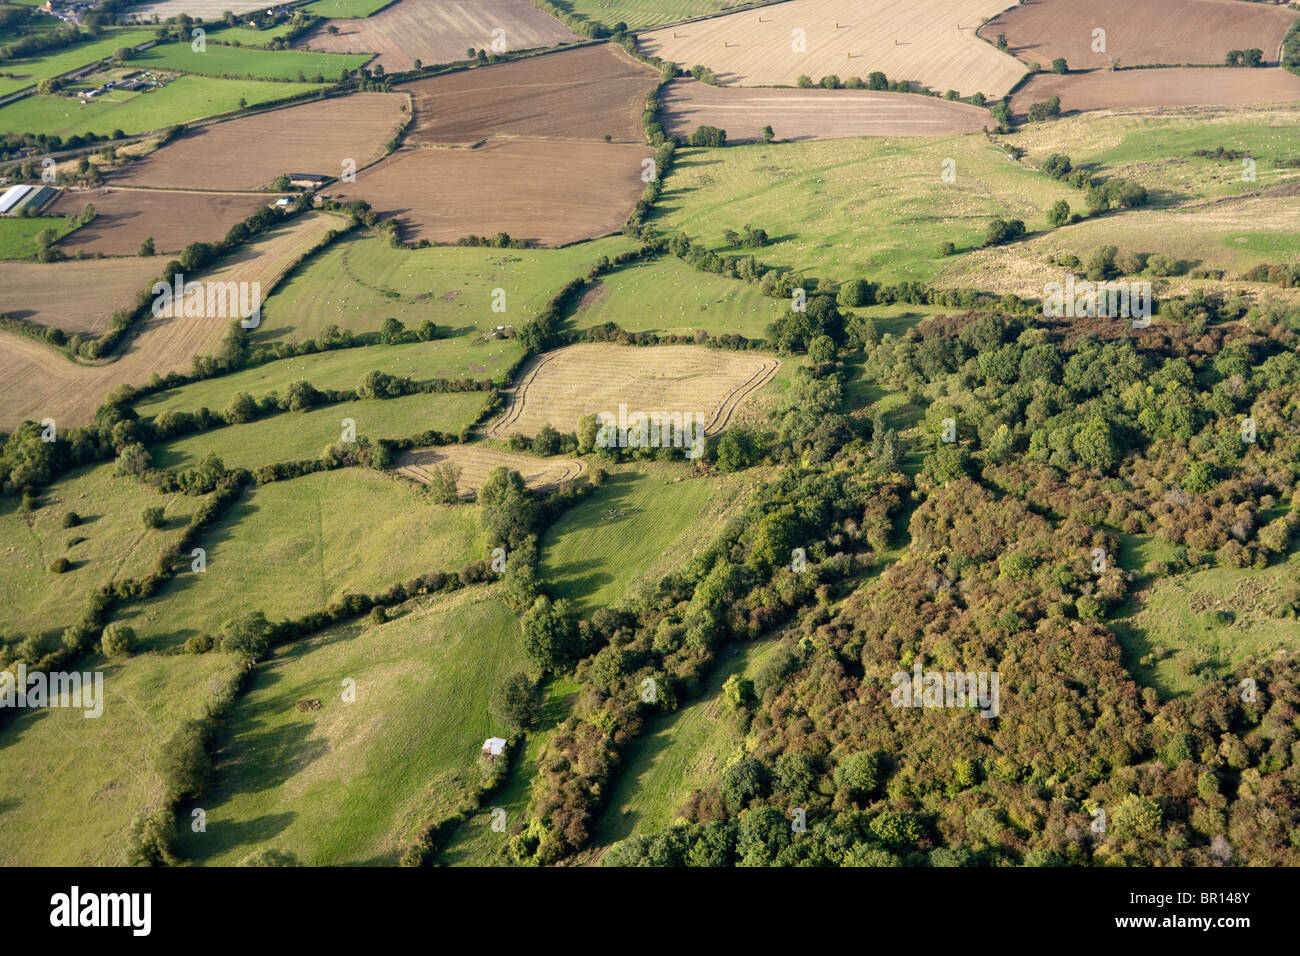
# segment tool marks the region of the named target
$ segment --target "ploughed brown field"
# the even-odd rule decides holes
[[[1056,57],[1064,57],[1071,68],[1110,67],[1112,57],[1118,57],[1122,66],[1157,64],[1222,64],[1228,50],[1261,49],[1267,62],[1276,64],[1282,39],[1298,16],[1294,10],[1241,0],[1135,0],[1031,0],[996,16],[979,31],[981,36],[993,41],[1001,32],[1007,35],[1010,52],[1027,61],[1037,61],[1046,69]],[[1093,51],[1095,29],[1105,30],[1105,50]]]
[[[50,208],[56,215],[76,215],[88,203],[95,207],[98,216],[90,223],[76,230],[59,242],[60,248],[70,256],[82,251],[110,256],[134,256],[147,237],[153,237],[157,254],[176,253],[194,241],[219,241],[235,225],[275,199],[269,194],[213,193],[153,190],[134,188],[101,187],[84,190],[65,190]]]
[[[357,182],[330,187],[328,195],[367,200],[379,215],[397,218],[403,239],[451,242],[470,234],[491,236],[499,231],[541,245],[558,246],[620,230],[645,186],[641,178],[643,160],[654,155],[651,147],[569,140],[493,140],[475,149],[429,147],[403,150],[357,177]]]
[[[0,393],[7,397],[0,409],[0,429],[9,430],[23,421],[54,417],[62,428],[86,424],[110,391],[120,383],[145,384],[153,372],[188,371],[194,356],[212,353],[234,319],[201,317],[149,318],[118,360],[101,365],[85,366],[73,363],[53,349],[20,335],[0,330]],[[218,282],[260,282],[263,301],[277,281],[332,229],[339,228],[342,218],[328,213],[309,213],[240,248],[219,267],[193,279]],[[118,263],[104,261],[92,263],[108,271]]]
[[[419,58],[424,66],[465,60],[467,48],[493,50],[493,30],[502,30],[506,52],[541,48],[584,39],[526,0],[403,0],[365,19],[333,19],[322,23],[293,46],[328,52],[378,53],[376,62],[389,72],[412,70],[414,60]],[[335,26],[339,33],[331,35],[327,28]]]
[[[432,472],[448,462],[460,469],[457,487],[462,497],[472,496],[493,468],[502,466],[519,472],[529,489],[545,489],[573,480],[587,469],[581,460],[557,458],[546,458],[500,451],[475,444],[470,445],[451,445],[413,450],[402,457],[398,464],[397,471],[417,481],[428,484]]]
[[[133,306],[137,294],[162,273],[169,256],[106,260],[91,259],[46,263],[30,261],[0,261],[0,314],[62,329],[69,335],[80,333],[96,336],[108,331],[112,311]]]
[[[385,147],[406,117],[401,108],[409,101],[403,93],[360,93],[300,105],[192,129],[112,177],[113,184],[145,186],[152,188],[182,188],[216,190],[251,190],[266,187],[282,173],[311,173],[338,177],[343,171],[343,160],[352,159],[359,170],[383,157]]]
[[[619,414],[619,404],[625,405],[628,412],[702,414],[708,436],[725,430],[738,406],[776,373],[780,360],[761,353],[703,349],[688,345],[642,347],[595,343],[574,344],[539,356],[520,370],[505,411],[486,428],[489,437],[502,438],[517,432],[531,437],[548,422],[562,432],[572,431],[583,414]]]
[[[1069,75],[1041,74],[1032,77],[1011,99],[1011,109],[1014,114],[1024,114],[1033,103],[1059,95],[1062,112],[1115,108],[1132,108],[1198,106],[1238,106],[1300,101],[1300,78],[1279,68],[1227,69],[1195,68],[1169,68],[1113,71],[1101,70]]]
[[[645,96],[658,82],[657,72],[633,59],[615,44],[606,44],[552,53],[417,81],[401,87],[415,97],[415,120],[405,140],[411,143],[472,143],[490,135],[575,138],[603,140],[606,135],[616,142],[644,142],[642,119]]]
[[[686,78],[672,81],[661,93],[665,126],[670,134],[686,137],[702,124],[726,130],[729,143],[761,139],[763,127],[771,124],[776,139],[789,141],[841,137],[878,136],[937,135],[977,132],[992,124],[987,110],[966,104],[910,94],[852,90],[720,88]]]

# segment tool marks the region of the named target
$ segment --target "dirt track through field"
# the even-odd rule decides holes
[[[508,52],[535,49],[583,39],[527,0],[403,0],[365,19],[332,19],[320,24],[293,47],[330,52],[378,53],[377,61],[388,72],[410,71],[416,58],[425,66],[465,60],[467,48],[493,50],[494,30]],[[339,31],[332,35],[328,32],[331,25]]]
[[[728,143],[761,140],[764,125],[772,125],[776,140],[800,140],[868,136],[940,135],[978,132],[993,123],[986,110],[958,102],[906,94],[868,91],[720,88],[692,80],[673,80],[661,94],[665,109],[665,124],[670,134],[686,137],[699,126],[710,125],[727,131]]]
[[[1173,68],[1111,71],[1102,70],[1068,75],[1042,74],[1035,76],[1011,97],[1012,114],[1024,115],[1032,103],[1044,101],[1054,95],[1059,97],[1062,112],[1095,110],[1108,108],[1125,109],[1153,107],[1222,106],[1241,106],[1300,101],[1300,78],[1279,68],[1240,69]]]
[[[1227,51],[1260,48],[1267,62],[1275,63],[1282,39],[1297,17],[1295,11],[1262,3],[1237,0],[1092,0],[1036,0],[1013,7],[988,23],[979,34],[991,40],[1005,32],[1011,52],[1028,62],[1037,61],[1045,70],[1057,56],[1065,58],[1071,69],[1110,68],[1112,56],[1118,58],[1121,66],[1202,64],[1222,65]],[[1094,50],[1101,38],[1094,37],[1095,30],[1104,30],[1104,49]]]
[[[421,80],[399,88],[414,95],[416,117],[406,141],[410,143],[439,144],[475,143],[487,136],[521,136],[603,140],[608,134],[614,142],[640,143],[646,140],[641,119],[646,95],[659,81],[658,73],[629,56],[617,45],[606,44],[556,52]]]
[[[765,355],[676,345],[643,347],[602,344],[577,344],[534,358],[521,372],[506,410],[486,428],[488,437],[501,438],[516,432],[531,436],[547,422],[563,432],[573,430],[582,414],[617,413],[620,403],[631,412],[691,412],[705,415],[705,433],[712,436],[726,428],[738,406],[777,372],[779,360]]]
[[[26,419],[54,418],[61,428],[87,424],[108,393],[119,383],[144,384],[154,372],[189,371],[193,356],[211,353],[226,332],[232,320],[220,318],[149,318],[120,358],[108,364],[93,366],[76,365],[58,352],[23,336],[0,331],[0,391],[7,399],[0,413],[0,429],[9,429]],[[273,286],[303,254],[343,221],[337,216],[314,212],[282,227],[236,253],[220,267],[198,278],[204,281],[229,282],[260,282],[264,300]]]
[[[397,467],[398,472],[422,483],[429,483],[432,471],[447,461],[461,469],[457,487],[462,497],[472,497],[493,468],[502,466],[519,472],[530,489],[543,490],[571,481],[586,472],[586,465],[579,460],[548,458],[505,452],[476,445],[450,445],[414,450],[403,456]]]
[[[801,74],[817,82],[826,75],[867,77],[872,71],[882,71],[892,80],[916,81],[940,92],[953,88],[964,96],[978,92],[991,96],[1003,95],[1025,74],[1024,66],[974,35],[983,18],[1002,12],[1010,0],[793,0],[783,3],[640,34],[639,50],[689,67],[699,63],[713,70],[723,84],[793,86]],[[796,31],[803,31],[804,49],[800,51]]]

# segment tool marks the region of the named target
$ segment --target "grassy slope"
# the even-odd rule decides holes
[[[318,353],[272,362],[223,377],[209,379],[149,396],[134,406],[142,417],[154,416],[168,410],[196,411],[205,406],[217,412],[227,407],[233,395],[244,391],[259,399],[273,391],[282,393],[293,381],[306,380],[319,388],[344,389],[356,386],[369,371],[378,370],[423,382],[438,378],[498,378],[524,354],[514,340],[485,340],[467,336],[392,346],[377,345]]]
[[[254,342],[313,338],[330,323],[355,332],[376,332],[384,319],[393,316],[412,328],[427,319],[458,334],[508,324],[518,326],[534,315],[567,281],[584,274],[599,255],[613,256],[634,247],[631,241],[622,237],[598,240],[556,250],[525,250],[454,247],[438,247],[411,251],[393,248],[381,238],[354,236],[345,238],[295,272],[264,304],[262,326],[253,338]],[[493,311],[494,289],[505,289],[505,313]]]
[[[751,224],[768,232],[769,246],[751,251],[765,264],[805,270],[809,278],[838,281],[859,276],[882,282],[930,279],[946,264],[936,253],[942,241],[952,241],[959,250],[980,244],[991,217],[1023,219],[1030,231],[1046,229],[1046,210],[1059,198],[1076,199],[1078,192],[1009,159],[979,135],[937,138],[859,139],[685,150],[666,179],[657,225],[667,230],[680,230],[715,249],[723,248],[722,230]],[[943,162],[950,158],[956,161],[956,182],[942,183]]]
[[[31,96],[0,108],[0,133],[43,132],[67,136],[91,132],[104,135],[118,129],[129,135],[190,121],[238,109],[242,97],[250,106],[318,89],[316,84],[222,79],[183,75],[160,89],[144,93],[112,92],[85,104],[62,96]]]
[[[229,736],[218,756],[218,787],[202,803],[209,815],[206,834],[183,833],[182,849],[205,864],[234,864],[262,846],[291,851],[305,864],[392,864],[421,828],[454,811],[466,785],[477,785],[479,747],[486,737],[504,732],[488,715],[488,701],[497,681],[525,666],[518,620],[490,591],[478,590],[418,602],[400,617],[381,626],[350,623],[281,650],[259,670],[248,693],[231,712]],[[356,681],[356,702],[343,704],[340,687],[346,677]],[[315,711],[298,711],[297,701],[318,697],[323,705]]]
[[[207,454],[216,454],[227,467],[252,467],[270,463],[319,457],[324,449],[342,439],[341,421],[350,417],[356,424],[356,437],[396,439],[411,436],[430,429],[457,432],[476,417],[487,402],[487,392],[418,394],[385,400],[376,399],[341,403],[304,412],[287,412],[253,422],[219,428],[154,447],[154,464],[168,468],[195,467]]]
[[[202,499],[180,495],[163,495],[128,477],[113,477],[113,465],[107,464],[80,469],[51,486],[43,496],[43,507],[31,513],[21,512],[14,496],[6,496],[0,504],[0,552],[3,556],[3,571],[0,575],[0,632],[11,639],[18,634],[54,633],[74,622],[82,612],[85,598],[93,589],[110,581],[140,576],[152,570],[156,557],[177,538]],[[166,528],[146,530],[141,517],[144,507],[165,506]],[[74,568],[60,575],[49,571],[50,564],[58,557],[67,557]],[[70,529],[61,527],[64,513],[75,510],[84,523]],[[86,540],[74,545],[67,544],[78,537]]]
[[[121,47],[133,47],[151,40],[154,36],[152,30],[130,29],[118,31],[107,31],[99,38],[34,57],[9,61],[0,64],[0,71],[22,78],[0,77],[0,97],[36,84],[43,79],[60,75],[111,56],[115,50]]]
[[[434,504],[413,485],[394,477],[354,467],[251,489],[199,542],[206,551],[207,571],[181,573],[151,599],[123,610],[117,617],[133,626],[145,647],[173,646],[196,634],[217,632],[226,619],[259,609],[272,619],[298,617],[323,607],[347,593],[373,593],[432,570],[454,571],[487,553],[478,542],[477,510],[470,505],[448,506]]]

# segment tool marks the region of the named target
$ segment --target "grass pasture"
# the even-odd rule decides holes
[[[409,483],[365,469],[350,468],[257,487],[247,492],[199,542],[206,551],[207,571],[187,571],[171,580],[157,595],[122,611],[117,617],[134,627],[146,649],[175,647],[193,635],[218,633],[223,623],[236,615],[261,609],[271,620],[297,617],[321,609],[348,593],[372,593],[433,570],[454,571],[487,554],[478,544],[477,510],[471,506],[436,505]]]
[[[990,218],[1019,218],[1031,231],[1047,229],[1046,212],[1058,198],[1078,203],[1079,192],[1010,159],[980,136],[856,139],[683,150],[665,184],[657,224],[668,231],[679,230],[714,249],[724,249],[723,230],[753,225],[768,232],[767,247],[734,251],[753,254],[765,264],[802,270],[821,282],[860,277],[879,282],[928,281],[946,265],[938,253],[941,242],[952,241],[960,251],[981,244]],[[945,159],[955,162],[955,182],[942,182]]]
[[[395,249],[380,237],[355,235],[344,237],[303,265],[265,302],[262,325],[253,335],[254,343],[270,343],[285,337],[300,340],[316,337],[330,323],[357,333],[376,332],[385,317],[393,316],[412,328],[427,319],[458,336],[508,323],[517,327],[534,316],[570,280],[586,273],[599,256],[613,257],[635,247],[629,239],[619,236],[553,250],[440,247],[412,250]],[[494,312],[495,289],[505,290],[505,313]]]
[[[5,497],[0,515],[0,550],[3,572],[0,576],[0,632],[11,640],[19,635],[40,634],[54,637],[82,614],[87,596],[102,584],[138,577],[151,572],[158,555],[175,542],[202,499],[183,495],[164,495],[129,477],[115,477],[112,463],[79,469],[55,483],[41,497],[42,507],[30,513],[21,511],[12,495]],[[160,530],[145,529],[141,514],[146,507],[165,507],[166,526]],[[73,567],[60,575],[50,570],[51,563],[65,556]],[[66,512],[74,512],[82,519],[77,526],[64,528],[61,523]]]
[[[328,18],[364,18],[393,3],[395,0],[315,0],[300,9],[313,15]]]
[[[473,421],[488,401],[485,392],[463,392],[440,394],[415,394],[389,399],[371,399],[341,403],[300,412],[286,412],[251,422],[223,427],[160,445],[154,449],[155,465],[168,468],[194,467],[209,454],[216,454],[228,468],[241,467],[251,468],[263,464],[319,457],[324,448],[340,441],[343,419],[355,421],[357,437],[397,439],[432,429],[447,432],[457,432]]]
[[[202,864],[235,865],[256,849],[273,848],[292,853],[306,865],[394,864],[422,827],[451,815],[480,778],[479,749],[485,737],[506,732],[489,717],[488,701],[497,682],[526,667],[518,621],[492,590],[480,589],[413,602],[396,619],[379,626],[358,623],[337,627],[277,651],[260,669],[246,695],[232,709],[229,735],[217,756],[217,787],[202,803],[209,814],[206,834],[184,833],[183,849]],[[341,701],[341,682],[355,680],[356,701]],[[318,710],[300,710],[302,700],[320,700]]]
[[[189,74],[214,77],[241,77],[249,79],[310,81],[317,74],[325,81],[336,81],[343,70],[356,71],[370,59],[364,55],[320,53],[298,50],[271,51],[223,45],[218,43],[206,44],[203,51],[195,51],[187,41],[154,46],[132,58],[132,64],[140,68],[171,70]]]
[[[154,38],[151,30],[128,29],[106,31],[97,38],[35,57],[4,61],[2,72],[12,76],[0,76],[0,97],[39,83],[43,79],[55,77],[112,56],[115,50],[121,47],[134,47]]]
[[[34,259],[37,250],[36,235],[46,229],[51,229],[60,237],[66,235],[71,228],[68,218],[61,216],[40,216],[24,218],[6,216],[0,219],[0,259],[5,260]]]

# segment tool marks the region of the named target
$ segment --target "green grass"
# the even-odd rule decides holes
[[[182,850],[205,864],[234,865],[259,848],[290,851],[305,865],[394,864],[422,827],[447,817],[480,779],[479,752],[484,738],[506,731],[489,717],[488,702],[497,682],[526,666],[517,618],[495,597],[495,590],[478,590],[420,601],[395,620],[382,625],[352,624],[335,628],[282,649],[259,669],[247,694],[233,707],[224,748],[218,754],[216,789],[200,802],[207,812],[207,833],[183,832]],[[341,701],[343,680],[355,680],[356,702]],[[319,698],[320,709],[299,711],[297,702]]]
[[[1139,683],[1156,688],[1163,698],[1190,692],[1206,678],[1227,676],[1238,671],[1249,675],[1249,668],[1242,669],[1247,660],[1267,658],[1282,650],[1294,653],[1300,649],[1300,626],[1295,618],[1275,617],[1272,613],[1283,596],[1293,597],[1300,577],[1300,552],[1293,552],[1288,560],[1261,570],[1216,567],[1146,581],[1148,587],[1131,598],[1112,625],[1124,651],[1124,663]],[[1219,624],[1206,619],[1206,611],[1225,610],[1232,615],[1231,623]]]
[[[281,393],[294,381],[305,380],[322,389],[344,389],[354,387],[369,371],[378,370],[397,376],[406,376],[422,383],[436,378],[459,379],[464,377],[504,379],[505,371],[524,354],[515,340],[486,340],[464,335],[458,338],[391,346],[377,345],[323,352],[267,363],[230,375],[200,381],[145,397],[135,405],[138,414],[147,418],[170,410],[196,412],[203,407],[219,412],[228,407],[234,394],[246,392],[259,400],[273,391]]]
[[[208,40],[220,44],[238,44],[245,47],[261,47],[282,36],[291,29],[291,24],[285,23],[265,29],[259,29],[243,26],[236,27],[208,28]]]
[[[684,150],[667,178],[655,225],[671,231],[679,230],[714,249],[724,249],[723,231],[751,225],[765,230],[770,240],[767,247],[743,250],[769,265],[803,270],[809,279],[839,281],[860,276],[888,284],[904,280],[928,281],[945,266],[937,248],[946,240],[963,249],[979,245],[992,217],[1023,219],[1030,231],[1047,229],[1046,212],[1058,198],[1077,200],[1078,192],[1008,158],[978,135],[939,138],[853,139]],[[946,184],[941,178],[946,158],[956,161],[956,182]]]
[[[375,593],[433,570],[455,571],[488,553],[480,544],[476,508],[469,505],[447,506],[432,503],[416,486],[398,478],[361,468],[350,468],[257,487],[246,493],[198,542],[206,550],[207,570],[201,573],[187,570],[173,579],[154,597],[123,610],[117,617],[134,627],[145,648],[173,647],[200,633],[218,633],[223,623],[239,614],[261,609],[272,620],[298,617],[323,608],[347,593]]]
[[[36,84],[43,79],[60,75],[111,56],[117,48],[137,46],[154,38],[152,30],[109,30],[96,39],[35,57],[0,62],[0,73],[16,75],[14,77],[0,76],[0,97]]]
[[[488,400],[485,392],[417,394],[387,400],[375,399],[342,403],[302,412],[287,412],[244,424],[222,427],[155,447],[153,459],[156,466],[168,468],[194,468],[207,454],[216,454],[228,468],[241,467],[252,468],[263,464],[319,457],[325,448],[341,440],[343,418],[355,421],[357,437],[397,439],[412,436],[430,429],[456,433],[476,418]]]
[[[481,808],[453,830],[439,857],[439,863],[452,866],[497,866],[510,865],[510,859],[506,852],[510,833],[524,823],[538,761],[545,751],[555,726],[567,716],[580,686],[568,677],[554,677],[548,681],[543,714],[537,725],[527,732],[523,753],[517,755],[505,784],[496,792],[488,796]],[[506,833],[492,830],[494,809],[506,810]]]
[[[35,236],[45,229],[53,229],[60,238],[71,231],[71,223],[67,217],[39,217],[23,218],[6,216],[0,218],[0,259],[27,259],[34,258],[36,251]]]
[[[701,695],[675,712],[653,718],[632,747],[628,759],[617,776],[607,806],[595,825],[593,847],[605,847],[635,834],[653,832],[670,826],[692,791],[715,783],[736,754],[742,736],[729,720],[721,694],[722,685],[733,673],[753,678],[768,655],[780,642],[773,639],[728,648],[705,684]]]
[[[721,12],[737,5],[726,0],[572,0],[567,5],[573,12],[611,27],[622,20],[631,30],[668,24]]]
[[[256,343],[291,338],[302,340],[314,337],[330,323],[355,332],[376,332],[384,319],[392,315],[413,329],[425,318],[456,334],[503,325],[519,326],[538,312],[567,281],[585,274],[600,255],[612,257],[634,247],[625,237],[603,239],[554,250],[526,250],[459,247],[436,247],[418,250],[393,249],[386,241],[374,236],[352,236],[339,241],[295,271],[264,304],[262,326],[252,339]],[[493,312],[495,289],[505,291],[505,312]]]
[[[751,338],[764,338],[767,325],[791,307],[788,302],[765,297],[756,285],[697,271],[671,255],[646,263],[632,263],[601,278],[571,317],[570,326],[581,329],[611,322],[631,331],[656,331],[689,335],[699,329],[715,334],[739,334]]]
[[[363,18],[393,4],[393,0],[317,0],[300,8],[304,12],[327,18]]]
[[[102,716],[88,720],[81,710],[64,709],[25,710],[0,724],[0,809],[6,834],[23,836],[0,841],[0,866],[125,866],[130,822],[140,811],[158,806],[162,799],[162,781],[153,766],[161,747],[184,720],[200,717],[213,692],[236,668],[230,655],[182,656],[146,654],[110,664],[95,656],[77,663],[78,671],[103,670],[105,702]]]
[[[0,500],[0,552],[3,556],[3,572],[0,576],[0,632],[10,639],[19,635],[42,634],[52,638],[82,615],[87,595],[106,582],[141,576],[151,571],[159,554],[179,537],[185,524],[202,499],[180,495],[161,495],[148,486],[127,477],[114,477],[111,463],[80,469],[59,480],[42,494],[42,507],[31,513],[20,511],[13,495]],[[141,516],[145,507],[165,507],[166,527],[156,530],[145,529]],[[48,570],[58,557],[67,557],[73,568],[60,575]],[[74,510],[83,520],[77,527],[62,528],[63,515]]]
[[[142,93],[113,91],[84,105],[74,98],[58,96],[30,96],[0,108],[0,133],[41,132],[66,136],[89,133],[104,135],[119,129],[128,135],[153,130],[239,109],[241,98],[250,106],[323,88],[318,84],[222,79],[182,75],[162,88]]]
[[[131,63],[138,68],[165,69],[200,75],[218,77],[228,76],[263,79],[307,79],[319,74],[327,81],[336,81],[343,70],[356,70],[371,58],[366,54],[336,54],[297,50],[271,51],[214,44],[206,45],[202,52],[195,51],[189,43],[181,42],[153,47],[135,56]]]
[[[760,479],[757,471],[707,479],[679,480],[687,473],[685,465],[660,463],[620,467],[590,498],[564,514],[544,535],[540,576],[555,596],[568,598],[588,609],[617,605],[639,580],[652,580],[684,565],[695,551],[709,544],[735,509],[743,506],[746,490]],[[610,509],[622,513],[611,518]]]

